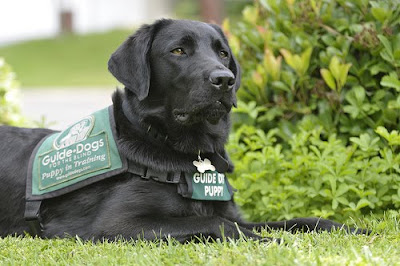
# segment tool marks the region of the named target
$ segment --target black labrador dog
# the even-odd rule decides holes
[[[117,90],[113,96],[113,110],[120,151],[129,161],[157,172],[197,172],[193,162],[199,158],[211,158],[211,163],[216,164],[212,158],[227,163],[222,171],[229,172],[234,169],[224,148],[230,129],[230,110],[236,103],[236,95],[240,82],[240,68],[231,51],[226,38],[218,26],[199,22],[180,20],[160,20],[150,25],[144,25],[112,54],[108,66],[110,71],[125,87],[123,91]],[[277,222],[248,223],[242,219],[233,200],[223,201],[188,199],[177,193],[177,183],[167,183],[141,177],[127,172],[95,183],[58,197],[44,200],[41,205],[40,212],[42,230],[39,236],[47,238],[79,235],[83,239],[114,239],[118,237],[151,240],[170,236],[183,243],[197,237],[217,239],[224,236],[238,239],[242,234],[252,239],[263,239],[254,232],[262,228],[292,230],[330,230],[343,227],[350,232],[355,230],[331,221],[315,218],[302,218]],[[0,134],[0,236],[23,235],[31,230],[24,219],[26,178],[29,157],[40,140],[54,131],[46,129],[31,129],[1,126]]]

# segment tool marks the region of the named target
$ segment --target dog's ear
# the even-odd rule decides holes
[[[234,73],[235,77],[235,81],[234,88],[235,92],[236,92],[237,92],[240,86],[241,82],[241,71],[240,66],[233,54],[231,50],[230,52],[231,56],[229,65],[229,69]],[[237,108],[237,102],[236,93],[235,93],[232,96],[232,102],[235,108],[236,106]]]
[[[214,24],[208,24],[211,26],[220,34],[227,45],[228,45],[229,49],[229,53],[231,57],[230,56],[229,68],[235,76],[235,80],[234,89],[236,91],[239,89],[241,81],[241,71],[240,66],[232,51],[230,47],[227,39],[221,28],[218,25]],[[235,107],[237,106],[237,102],[236,95],[235,93],[232,100]]]
[[[134,92],[140,101],[144,99],[148,96],[150,83],[150,66],[148,54],[150,50],[154,33],[154,24],[152,25],[144,25],[133,35],[128,38],[111,56],[108,62],[108,68],[115,78],[123,84],[129,89]]]

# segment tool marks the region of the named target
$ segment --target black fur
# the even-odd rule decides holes
[[[122,153],[130,160],[159,171],[195,171],[192,161],[196,159],[199,152],[205,157],[217,152],[228,158],[224,149],[230,127],[229,112],[236,103],[236,93],[240,83],[240,69],[219,26],[198,22],[174,20],[160,20],[153,24],[143,26],[117,49],[109,61],[109,71],[126,86],[123,91],[117,91],[113,96],[113,107]],[[233,200],[228,202],[196,201],[181,197],[176,191],[176,185],[141,179],[131,174],[122,175],[93,184],[71,193],[44,201],[41,210],[44,228],[43,237],[60,237],[77,235],[85,239],[145,238],[150,240],[170,236],[182,242],[190,240],[195,236],[221,238],[221,225],[226,236],[237,239],[240,235],[238,229],[246,236],[255,239],[261,239],[252,229],[268,228],[291,230],[328,230],[341,227],[341,224],[315,218],[304,218],[287,221],[266,223],[247,223],[242,220]],[[21,235],[30,230],[23,218],[25,201],[25,183],[28,160],[32,151],[41,138],[53,131],[45,129],[26,129],[4,126],[0,130],[0,236]],[[211,73],[222,73],[220,79],[210,80]],[[149,127],[163,138],[148,134]],[[231,163],[230,171],[234,170]]]

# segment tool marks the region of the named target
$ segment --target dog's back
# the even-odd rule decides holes
[[[0,236],[5,236],[9,234],[22,234],[26,227],[24,217],[26,177],[27,173],[28,162],[32,152],[38,142],[45,136],[54,131],[46,129],[31,129],[6,126],[0,126],[0,134],[1,138],[0,143]]]

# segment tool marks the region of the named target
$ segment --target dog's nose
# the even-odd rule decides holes
[[[235,78],[232,72],[227,70],[216,70],[212,72],[211,71],[210,77],[209,79],[212,85],[217,89],[219,89],[227,91],[232,90],[233,86],[235,82]]]

